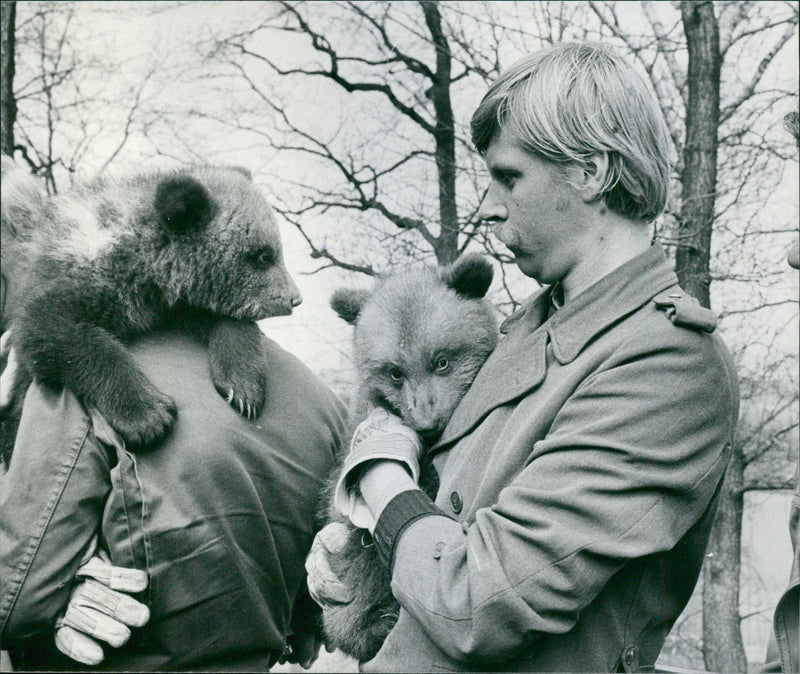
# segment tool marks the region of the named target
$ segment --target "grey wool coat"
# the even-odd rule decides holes
[[[432,452],[441,481],[434,512],[412,516],[391,542],[392,588],[402,607],[400,618],[375,659],[360,664],[364,671],[518,670],[523,671],[633,671],[654,664],[666,635],[690,597],[700,571],[722,481],[730,455],[738,412],[738,387],[731,359],[720,337],[713,333],[714,317],[682,292],[662,250],[657,244],[571,300],[548,319],[548,289],[544,289],[503,325],[505,336],[489,358]]]

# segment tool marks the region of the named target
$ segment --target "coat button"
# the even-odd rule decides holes
[[[463,505],[462,498],[458,492],[455,491],[450,494],[450,504],[453,512],[457,514],[461,512]]]
[[[443,549],[445,544],[440,541],[435,544],[433,551],[433,558],[437,560],[441,558]]]
[[[639,671],[639,654],[637,646],[628,646],[624,652],[624,663],[626,671]]]

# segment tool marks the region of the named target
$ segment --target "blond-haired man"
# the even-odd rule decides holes
[[[375,542],[391,570],[392,589],[402,607],[399,619],[375,659],[360,664],[364,671],[508,670],[539,671],[635,671],[652,667],[669,630],[687,602],[697,580],[730,452],[738,410],[738,391],[731,358],[714,330],[715,317],[683,293],[660,245],[651,245],[651,222],[665,207],[669,176],[667,132],[658,106],[643,79],[626,61],[598,44],[559,44],[529,56],[500,75],[472,117],[473,142],[486,161],[492,179],[480,212],[526,275],[545,285],[502,326],[503,337],[431,452],[441,483],[436,500],[427,499],[410,477],[420,446],[403,433],[365,425],[344,467],[339,505],[344,514],[369,512]],[[327,563],[331,538],[323,529],[307,562],[311,592],[322,606],[338,599]]]

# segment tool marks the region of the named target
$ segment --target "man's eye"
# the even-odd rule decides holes
[[[390,370],[390,376],[393,382],[397,383],[401,382],[403,378],[403,374],[398,368],[394,368]]]
[[[514,186],[517,178],[514,174],[504,174],[498,178],[498,180],[504,188],[511,190]]]
[[[491,176],[494,182],[504,189],[508,190],[512,190],[518,177],[517,172],[504,170],[496,170],[491,172]]]
[[[441,356],[437,361],[436,365],[437,371],[442,372],[446,371],[449,367],[450,364],[447,358]]]

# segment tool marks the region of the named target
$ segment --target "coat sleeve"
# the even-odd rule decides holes
[[[708,508],[721,481],[729,459],[738,406],[736,380],[721,342],[710,340],[699,350],[693,337],[667,346],[640,345],[624,350],[583,381],[558,412],[547,435],[532,446],[529,460],[493,505],[477,510],[474,522],[462,524],[442,515],[419,518],[403,530],[394,546],[392,590],[404,609],[414,616],[437,645],[454,659],[487,665],[531,647],[542,633],[564,633],[573,627],[582,611],[629,560],[672,549]]]
[[[109,457],[94,435],[90,419],[76,399],[68,392],[53,394],[33,384],[27,393],[10,468],[0,479],[0,640],[5,648],[24,649],[36,640],[52,640],[53,622],[67,601],[77,566],[99,525],[104,502],[110,489]]]

